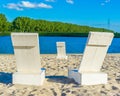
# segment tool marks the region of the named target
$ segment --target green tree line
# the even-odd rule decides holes
[[[6,35],[11,33],[12,32],[37,32],[41,35],[50,36],[87,36],[89,31],[93,31],[106,32],[112,32],[114,31],[103,28],[98,28],[86,26],[84,26],[73,24],[67,23],[47,21],[45,20],[38,20],[32,19],[28,17],[19,17],[15,18],[12,22],[9,22],[4,14],[0,14],[0,34],[2,35]],[[116,35],[119,35],[118,38],[120,35],[118,32]]]

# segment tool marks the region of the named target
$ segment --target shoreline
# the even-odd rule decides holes
[[[68,55],[73,54],[84,54],[82,53],[67,53]],[[55,54],[45,54],[46,55],[54,55],[58,53],[53,53]],[[109,54],[120,54],[120,53],[106,53]],[[1,56],[3,54],[4,56],[3,52],[2,54],[0,53]],[[41,54],[41,55],[45,55],[43,54]],[[8,55],[9,55],[9,54],[8,53]]]
[[[83,55],[83,53],[68,53],[65,55]],[[120,53],[108,53],[105,55],[118,55],[119,57]],[[40,54],[41,56],[44,55],[57,55],[57,53],[55,54]],[[13,54],[2,54],[4,53],[0,54],[1,55],[15,55]]]

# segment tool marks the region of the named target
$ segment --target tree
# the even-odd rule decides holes
[[[9,30],[9,22],[7,22],[7,20],[4,14],[0,14],[0,32],[5,32]]]
[[[17,17],[13,22],[13,28],[15,31],[22,32],[30,32],[32,28],[32,32],[33,31],[35,31],[33,29],[35,29],[31,27],[34,27],[34,20],[31,19],[27,17]]]

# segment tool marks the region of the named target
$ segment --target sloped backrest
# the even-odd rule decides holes
[[[79,68],[79,72],[99,72],[103,63],[105,57],[109,46],[111,43],[114,35],[112,34],[114,33],[110,33],[106,32],[108,33],[104,32],[106,33],[102,32],[90,32],[88,38],[88,39],[85,50],[84,51],[83,57]]]
[[[58,57],[62,57],[66,56],[66,55],[65,42],[59,42],[55,43],[57,44],[57,53]]]
[[[40,62],[41,64],[40,60],[39,47],[39,43],[38,39],[39,41],[38,34],[36,33],[11,33],[12,44],[13,44],[15,56],[16,58],[17,67],[17,71],[21,72],[22,73],[36,73],[40,72],[41,65]]]

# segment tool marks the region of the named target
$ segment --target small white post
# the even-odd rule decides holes
[[[66,53],[65,42],[58,42],[56,43],[57,47],[57,59],[67,59]]]

